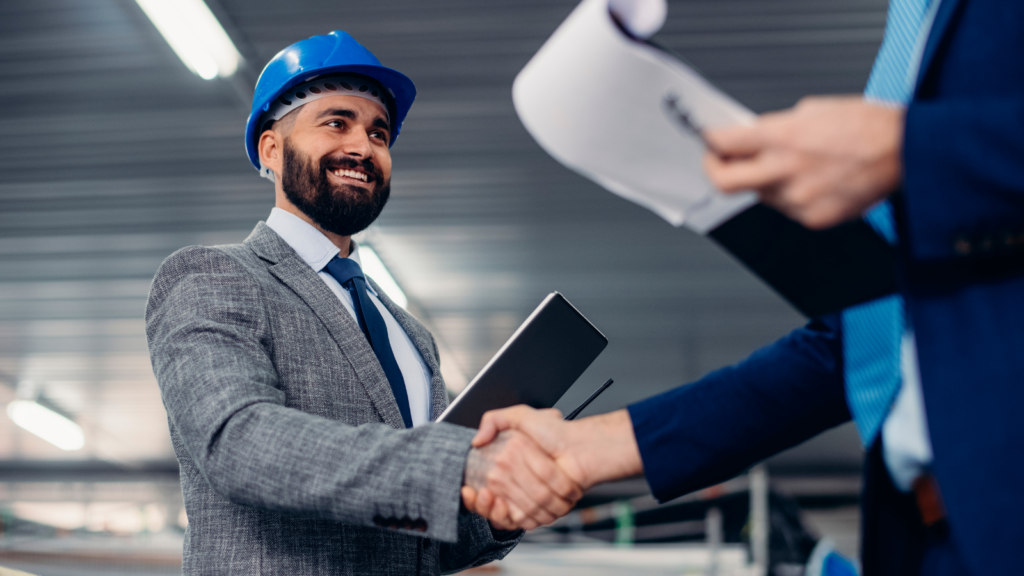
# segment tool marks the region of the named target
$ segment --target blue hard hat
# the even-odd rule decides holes
[[[257,82],[251,110],[246,126],[246,149],[252,163],[257,169],[261,167],[258,154],[257,145],[260,134],[258,130],[261,116],[269,110],[273,101],[290,88],[323,74],[352,73],[369,77],[381,84],[391,95],[392,134],[390,145],[394,144],[400,132],[401,126],[415,98],[416,90],[412,81],[402,73],[383,66],[375,56],[344,31],[334,31],[325,35],[318,35],[298,42],[284,49],[271,59],[262,72]]]

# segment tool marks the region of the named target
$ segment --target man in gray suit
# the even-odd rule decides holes
[[[513,431],[485,449],[470,449],[474,430],[431,422],[448,404],[432,335],[360,271],[358,247],[349,237],[374,221],[389,198],[391,160],[389,151],[416,92],[406,77],[385,67],[343,31],[301,41],[278,54],[260,75],[246,145],[257,168],[275,182],[276,207],[241,245],[184,248],[166,259],[154,279],[146,314],[151,359],[167,411],[173,445],[179,460],[188,524],[184,548],[184,573],[189,575],[254,574],[434,574],[452,572],[503,557],[518,542],[521,532],[506,532],[464,509],[459,495],[463,484],[500,493],[520,526],[532,527],[555,520],[580,496],[577,488],[528,437]]]

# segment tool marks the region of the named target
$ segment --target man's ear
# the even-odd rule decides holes
[[[272,171],[277,175],[282,174],[283,160],[283,147],[284,139],[283,135],[274,130],[266,130],[261,135],[258,144],[258,151],[261,165]]]

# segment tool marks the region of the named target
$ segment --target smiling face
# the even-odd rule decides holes
[[[290,203],[324,231],[343,236],[350,236],[368,227],[379,215],[387,201],[390,191],[391,161],[389,148],[390,130],[384,110],[373,101],[354,96],[332,96],[313,101],[290,113],[261,135],[260,146],[261,161],[278,175],[279,190]]]

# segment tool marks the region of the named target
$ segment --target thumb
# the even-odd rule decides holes
[[[510,408],[488,411],[483,416],[477,433],[472,441],[472,445],[477,448],[485,445],[491,442],[501,431],[516,428],[518,423],[531,409],[524,405],[518,405]]]
[[[471,511],[476,511],[477,492],[472,487],[466,486],[461,487],[461,497],[466,508]]]

